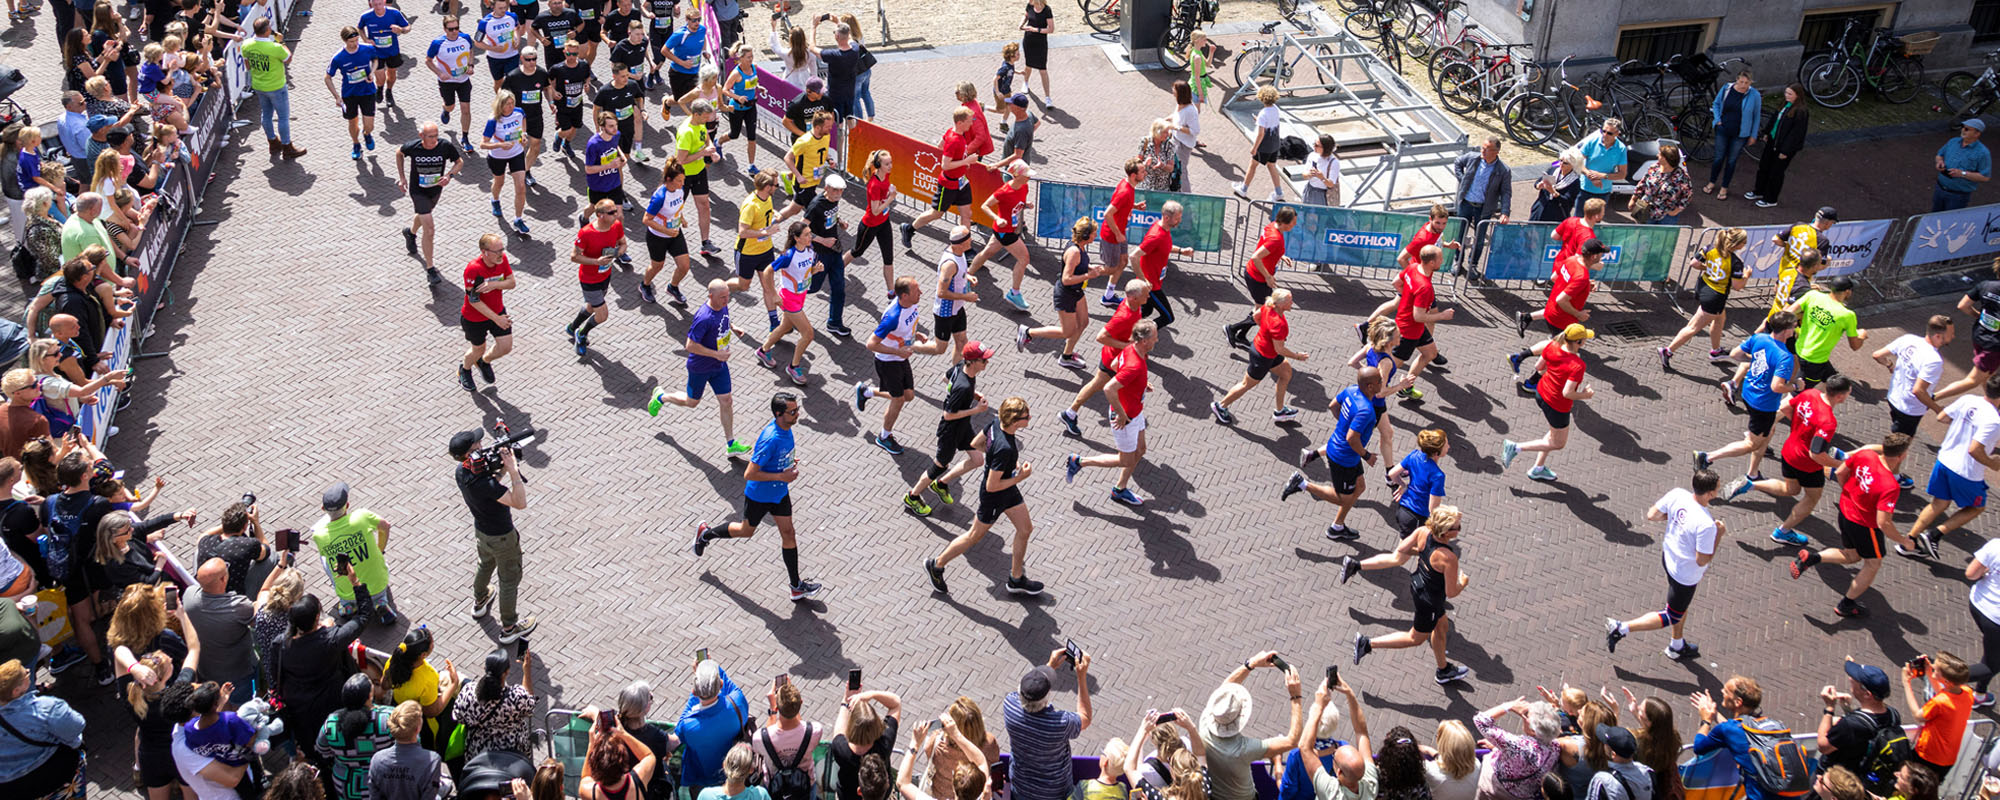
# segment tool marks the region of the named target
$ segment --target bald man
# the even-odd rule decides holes
[[[455,178],[464,162],[458,145],[440,135],[439,123],[426,121],[420,126],[418,138],[402,146],[397,153],[398,186],[413,202],[413,216],[410,224],[403,232],[408,253],[422,259],[429,284],[436,285],[442,281],[442,275],[433,264],[433,247],[435,228],[432,212],[441,194],[442,188]]]
[[[252,682],[258,671],[258,660],[252,646],[251,629],[255,607],[250,599],[227,589],[228,565],[222,558],[210,558],[198,565],[195,577],[197,585],[186,590],[183,601],[187,615],[202,645],[202,658],[198,667],[198,680],[227,683],[230,689],[227,707],[232,708],[251,698]]]
[[[56,368],[58,372],[73,383],[82,384],[88,382],[88,377],[81,365],[85,352],[75,338],[81,334],[81,324],[77,318],[68,314],[58,314],[50,317],[49,328],[51,337],[59,342],[59,360]]]
[[[1346,519],[1365,487],[1365,466],[1377,465],[1379,454],[1368,450],[1368,443],[1378,426],[1378,416],[1372,402],[1383,395],[1384,381],[1378,367],[1366,366],[1357,370],[1356,383],[1342,390],[1329,404],[1329,409],[1337,414],[1336,426],[1323,451],[1308,451],[1300,470],[1293,473],[1281,491],[1281,501],[1303,490],[1317,499],[1337,505],[1336,519],[1327,529],[1327,538],[1336,541],[1351,541],[1359,538],[1359,533],[1345,524]],[[1324,453],[1333,477],[1330,483],[1317,483],[1306,480],[1302,469]]]
[[[1377,771],[1372,755],[1366,720],[1356,694],[1343,679],[1330,690],[1324,679],[1315,694],[1315,700],[1304,730],[1314,731],[1328,704],[1332,690],[1345,695],[1355,733],[1355,743],[1332,749],[1334,773],[1328,774],[1320,759],[1329,752],[1317,750],[1312,740],[1301,736],[1299,748],[1300,760],[1306,766],[1316,800],[1361,800],[1375,797],[1377,784]]]

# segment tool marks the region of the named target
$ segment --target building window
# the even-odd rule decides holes
[[[1676,55],[1688,55],[1705,51],[1709,43],[1713,22],[1698,22],[1621,28],[1615,56],[1621,61],[1636,60],[1647,64],[1663,62]]]
[[[2000,40],[2000,0],[1974,0],[1968,24],[1974,31],[1973,42],[1988,42]]]
[[[1865,34],[1874,28],[1887,27],[1890,23],[1891,6],[1869,6],[1818,12],[1804,15],[1799,30],[1798,40],[1804,47],[1805,52],[1810,53],[1828,50],[1830,43],[1838,39],[1850,19],[1859,24],[1861,33]]]

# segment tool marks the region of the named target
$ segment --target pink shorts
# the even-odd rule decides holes
[[[802,312],[807,294],[784,289],[780,289],[781,309],[787,313],[795,313]]]
[[[1989,374],[2000,373],[2000,350],[1991,350],[1975,347],[1975,355],[1973,361],[1975,369]]]

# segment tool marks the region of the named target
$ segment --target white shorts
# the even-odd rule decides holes
[[[1132,418],[1124,428],[1120,429],[1116,428],[1112,430],[1115,445],[1118,451],[1122,453],[1136,452],[1140,446],[1143,432],[1146,428],[1146,420],[1143,411],[1137,416]]]

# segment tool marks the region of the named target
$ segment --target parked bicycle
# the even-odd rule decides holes
[[[1472,32],[1479,30],[1479,25],[1459,14],[1461,21],[1456,31],[1452,30],[1451,20],[1455,12],[1460,12],[1465,6],[1464,0],[1437,0],[1438,11],[1433,13],[1419,6],[1411,7],[1412,19],[1406,24],[1411,34],[1401,43],[1403,50],[1419,60],[1430,61],[1447,47],[1464,56],[1478,55],[1489,43]]]
[[[1538,147],[1560,137],[1565,142],[1579,140],[1601,128],[1603,120],[1611,116],[1602,102],[1568,79],[1566,66],[1571,57],[1566,57],[1557,64],[1558,81],[1554,92],[1531,92],[1515,97],[1502,109],[1503,124],[1510,137],[1520,144],[1532,147]]]
[[[1177,0],[1172,15],[1158,45],[1160,59],[1163,66],[1170,71],[1178,73],[1188,70],[1193,33],[1203,25],[1215,21],[1220,0]]]
[[[1996,73],[1995,63],[2000,61],[2000,50],[1985,54],[1986,67],[1977,77],[1970,72],[1959,71],[1949,74],[1940,82],[1938,89],[1943,103],[1932,106],[1935,111],[1946,112],[1952,119],[1954,124],[1963,119],[1980,116],[2000,97],[2000,73]]]
[[[1685,57],[1677,56],[1669,60],[1667,69],[1682,80],[1678,91],[1669,91],[1670,98],[1678,98],[1679,110],[1672,115],[1673,125],[1682,144],[1683,154],[1689,159],[1705,161],[1713,156],[1713,117],[1710,105],[1719,88],[1719,77],[1750,66],[1743,58],[1731,58],[1718,63],[1704,52]]]
[[[1863,88],[1872,88],[1887,102],[1899,104],[1912,102],[1925,78],[1920,56],[1910,51],[1906,42],[1882,28],[1873,32],[1864,54],[1850,49],[1833,53],[1827,61],[1810,71],[1805,84],[1809,96],[1822,105],[1831,108],[1839,108],[1854,103]]]
[[[1378,41],[1391,36],[1404,40],[1410,38],[1418,11],[1413,0],[1359,0],[1359,7],[1344,18],[1343,25],[1348,32],[1357,38],[1367,41]]]
[[[1491,45],[1498,55],[1451,63],[1442,69],[1433,84],[1441,105],[1455,113],[1467,115],[1477,110],[1502,110],[1516,97],[1538,90],[1543,78],[1541,66],[1526,58],[1515,58],[1515,51],[1534,47],[1526,43]]]
[[[1317,71],[1304,50],[1295,52],[1281,63],[1270,57],[1271,52],[1281,49],[1282,41],[1274,32],[1287,21],[1308,35],[1315,32],[1305,18],[1289,18],[1283,21],[1273,21],[1260,26],[1259,34],[1270,38],[1247,41],[1231,60],[1234,86],[1240,87],[1259,81],[1269,82],[1274,85],[1291,82],[1301,67]],[[1323,56],[1332,56],[1331,47],[1319,44],[1315,49]]]

